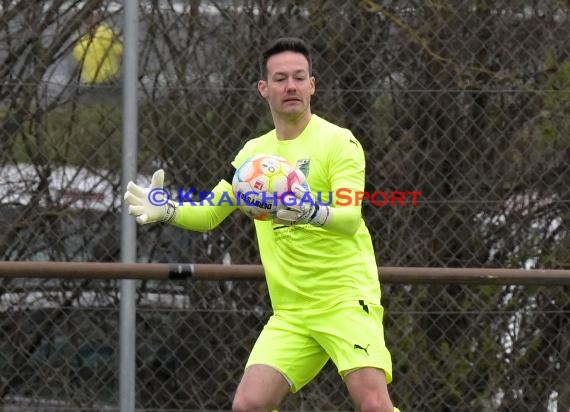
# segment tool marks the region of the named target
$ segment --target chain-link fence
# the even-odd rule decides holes
[[[165,168],[167,189],[198,187],[207,191],[226,173],[229,161],[246,140],[272,128],[269,112],[256,90],[259,51],[270,39],[290,33],[305,38],[313,49],[317,90],[312,111],[351,129],[366,149],[368,191],[421,191],[417,206],[377,207],[368,202],[363,207],[381,266],[560,268],[570,265],[570,187],[570,2],[561,0],[527,1],[205,1],[141,1],[139,60],[139,181],[144,183],[156,168]],[[112,1],[0,2],[0,254],[4,260],[119,261],[121,101],[122,5]],[[570,304],[567,287],[383,285],[387,339],[395,361],[394,401],[404,411],[570,411]],[[116,408],[118,395],[118,290],[116,281],[0,280],[0,404],[3,410],[102,410]],[[228,410],[248,352],[269,313],[265,284],[242,282],[144,282],[137,286],[137,408],[148,410]],[[139,228],[137,244],[140,262],[258,263],[252,223],[236,213],[210,234],[198,234],[160,225]],[[287,401],[287,410],[339,410],[352,408],[343,385],[330,364],[316,382]]]

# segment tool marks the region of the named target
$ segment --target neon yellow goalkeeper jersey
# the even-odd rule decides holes
[[[318,201],[336,207],[353,208],[358,217],[357,227],[354,234],[342,234],[308,224],[289,226],[276,225],[271,221],[255,221],[256,230],[262,263],[264,267],[272,305],[275,310],[324,309],[347,301],[363,300],[369,303],[380,304],[380,289],[376,262],[370,234],[360,214],[360,205],[355,204],[354,197],[349,201],[348,191],[364,191],[365,169],[365,159],[361,145],[349,130],[341,128],[313,114],[306,128],[295,140],[278,140],[274,130],[258,138],[248,141],[232,163],[236,169],[248,158],[257,154],[273,154],[287,159],[305,173],[312,193]]]

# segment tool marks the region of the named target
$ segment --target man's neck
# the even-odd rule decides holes
[[[308,124],[310,120],[312,115],[309,110],[302,115],[298,117],[294,118],[288,118],[278,117],[274,116],[274,122],[277,138],[280,140],[291,140],[297,138],[301,134]]]

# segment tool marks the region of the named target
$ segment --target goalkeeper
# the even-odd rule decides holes
[[[308,187],[294,187],[298,199],[305,198],[305,191],[323,194],[320,202],[299,202],[290,206],[281,205],[273,221],[255,221],[260,253],[274,313],[261,332],[252,350],[233,401],[233,411],[270,411],[279,407],[289,393],[298,391],[314,378],[330,358],[335,364],[358,411],[388,412],[397,411],[392,404],[386,385],[392,381],[392,358],[385,344],[382,321],[383,310],[375,257],[370,234],[361,216],[360,204],[335,207],[335,194],[338,189],[349,189],[355,192],[364,190],[365,164],[363,149],[352,133],[311,113],[310,103],[315,87],[308,47],[302,40],[295,38],[281,38],[270,45],[261,57],[261,79],[258,83],[258,90],[268,103],[276,129],[247,143],[232,161],[234,170],[252,155],[264,153],[282,156],[303,171],[307,178]],[[153,176],[151,188],[142,188],[130,181],[125,198],[130,212],[140,224],[163,222],[188,230],[207,231],[219,225],[237,206],[215,200],[231,192],[232,172],[213,189],[213,205],[181,206],[171,202],[163,206],[153,206],[148,198],[150,190],[163,187],[164,173],[158,170]]]

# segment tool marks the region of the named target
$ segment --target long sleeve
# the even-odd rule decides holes
[[[332,154],[329,160],[329,167],[331,174],[329,178],[332,191],[332,202],[329,212],[331,214],[329,222],[324,229],[347,235],[351,235],[355,234],[363,223],[360,203],[356,205],[355,192],[364,192],[365,174],[365,157],[362,147],[356,138],[349,132],[339,138]]]
[[[230,184],[222,179],[211,192],[212,195],[206,200],[192,204],[187,203],[178,207],[174,221],[170,223],[177,227],[188,230],[200,232],[206,232],[215,228],[228,216],[237,208],[235,198]]]
[[[323,228],[338,233],[348,235],[354,235],[360,226],[361,222],[361,208],[356,206],[343,206],[341,207],[331,207],[329,211],[331,215],[329,223]]]

